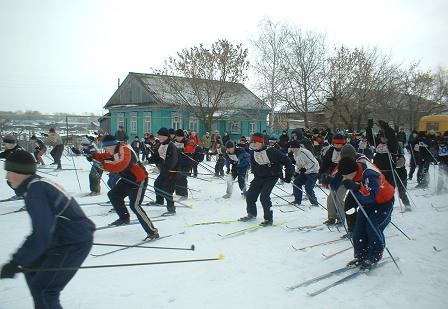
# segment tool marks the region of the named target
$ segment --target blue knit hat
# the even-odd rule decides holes
[[[105,147],[116,145],[118,143],[116,139],[113,135],[105,135],[102,140],[102,146]]]

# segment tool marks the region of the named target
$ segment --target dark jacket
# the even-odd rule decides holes
[[[169,171],[176,171],[178,164],[178,151],[172,142],[168,139],[163,143],[159,143],[156,147],[152,156],[149,158],[148,163],[153,164],[158,164],[159,169],[161,174],[176,174]]]
[[[323,158],[322,159],[322,163],[320,166],[319,174],[327,173],[325,174],[331,174],[335,168],[337,166],[338,162],[333,162],[333,155],[336,150],[332,145],[325,154]],[[337,156],[340,157],[340,154]]]
[[[25,180],[15,191],[17,195],[24,196],[26,209],[31,218],[32,228],[32,232],[27,238],[23,245],[13,256],[13,261],[19,265],[26,267],[30,266],[38,259],[44,256],[47,251],[62,246],[92,241],[95,228],[94,223],[88,219],[74,198],[69,195],[57,185],[48,180],[37,175],[33,175]]]
[[[10,149],[6,149],[2,152],[0,154],[0,158],[4,159],[8,158],[9,155],[19,150],[23,150],[23,148],[17,144],[14,148]]]
[[[282,168],[285,167],[285,174],[290,175],[294,175],[294,167],[291,161],[288,156],[277,149],[273,147],[268,147],[264,146],[259,150],[254,150],[251,155],[251,170],[255,177],[266,178],[278,177],[282,177],[283,173]],[[268,160],[265,161],[266,155]],[[258,159],[256,158],[265,158],[263,159]]]

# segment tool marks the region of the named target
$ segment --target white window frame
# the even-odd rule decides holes
[[[182,115],[177,113],[173,113],[172,116],[172,128],[175,130],[179,129],[183,129],[182,126],[183,122]]]
[[[136,135],[137,133],[137,113],[132,113],[130,119],[130,133]]]
[[[249,134],[252,135],[256,132],[256,122],[249,122]]]
[[[117,113],[117,126],[116,130],[118,130],[120,126],[122,126],[126,132],[125,123],[125,118],[124,113]]]
[[[194,116],[190,116],[189,119],[189,130],[192,132],[198,132],[199,128],[199,120],[198,118]]]
[[[230,133],[231,134],[241,134],[241,121],[229,121]]]
[[[152,112],[144,112],[143,123],[143,134],[146,133],[147,133],[151,134],[152,128]]]

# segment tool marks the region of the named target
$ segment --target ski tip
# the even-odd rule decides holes
[[[218,260],[224,260],[224,254],[222,253],[220,253],[218,257]]]
[[[193,243],[191,246],[191,250],[194,251],[195,249],[195,245]]]

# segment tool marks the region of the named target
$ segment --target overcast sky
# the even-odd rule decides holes
[[[236,44],[242,42],[245,47],[250,47],[249,40],[255,36],[259,22],[265,17],[294,24],[304,29],[325,32],[329,41],[350,46],[378,46],[386,53],[392,52],[397,63],[421,60],[422,69],[435,69],[439,64],[448,67],[448,0],[371,0],[297,0],[293,1],[277,0],[262,0],[252,1],[238,0],[214,1],[178,0],[174,1],[100,0],[39,0],[0,0],[0,110],[38,110],[43,113],[62,112],[78,113],[91,112],[98,114],[106,112],[101,109],[116,89],[118,78],[124,79],[128,72],[149,72],[150,68],[161,68],[164,60],[182,49],[203,43],[208,45],[220,38],[225,38]]]

